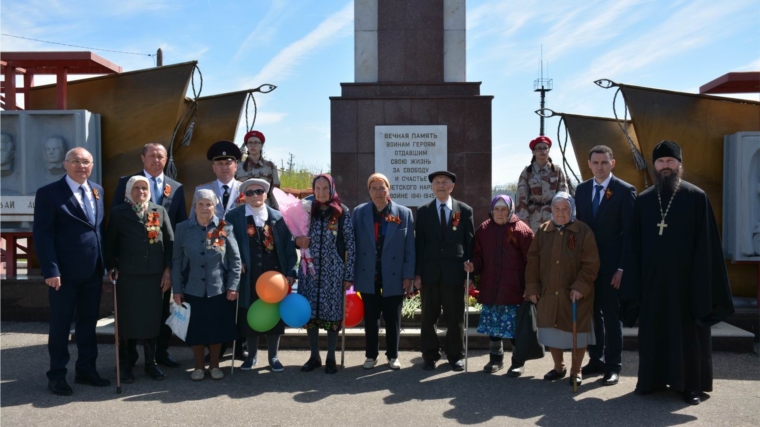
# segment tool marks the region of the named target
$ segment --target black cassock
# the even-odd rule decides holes
[[[712,392],[711,326],[730,316],[734,310],[720,239],[713,211],[706,194],[702,190],[683,180],[665,219],[666,226],[660,236],[661,217],[656,187],[651,187],[640,194],[635,203],[634,218],[629,263],[624,271],[620,297],[624,306],[636,302],[640,303],[639,320],[639,368],[637,389],[645,393],[667,385],[674,391]],[[662,210],[666,210],[671,194],[661,194]]]

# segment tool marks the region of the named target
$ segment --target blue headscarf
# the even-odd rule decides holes
[[[551,219],[552,223],[561,231],[568,225],[572,223],[576,220],[576,210],[574,198],[567,192],[563,191],[559,191],[553,196],[551,203],[551,211],[552,209]],[[553,213],[553,208],[556,202],[560,201],[565,199],[570,205],[570,219],[568,223],[564,225],[558,225],[555,221]]]

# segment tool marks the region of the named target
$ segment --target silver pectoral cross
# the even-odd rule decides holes
[[[664,221],[664,219],[662,219],[661,222],[656,225],[660,229],[659,231],[659,235],[662,235],[665,227],[667,227],[667,225]]]

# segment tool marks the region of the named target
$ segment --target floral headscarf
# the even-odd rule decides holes
[[[491,216],[493,220],[493,211],[497,204],[501,201],[507,205],[508,211],[507,222],[511,219],[515,211],[515,207],[513,199],[507,195],[498,195],[491,201]]]
[[[127,183],[125,191],[125,200],[132,208],[140,220],[145,220],[145,213],[148,207],[151,197],[150,183],[146,177],[141,175],[135,175],[130,178]],[[134,201],[131,194],[134,184],[139,181],[143,181],[147,184],[148,192],[147,198],[145,202],[139,204]]]
[[[330,206],[336,211],[338,215],[342,214],[342,210],[341,203],[339,196],[335,188],[335,185],[333,179],[330,175],[326,174],[320,174],[315,177],[312,184],[312,189],[315,190],[315,186],[318,179],[324,179],[328,181],[330,189],[330,200],[326,203],[321,203],[315,198],[312,204],[312,215],[315,216],[319,210],[320,206],[324,204]]]
[[[576,210],[574,198],[567,192],[563,191],[559,191],[553,196],[551,203],[552,212],[551,219],[552,223],[561,231],[568,225],[572,223],[576,220]],[[567,200],[570,205],[570,219],[568,223],[564,225],[558,225],[555,221],[553,213],[553,208],[556,202],[561,200]]]

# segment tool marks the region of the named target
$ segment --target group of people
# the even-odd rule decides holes
[[[621,368],[622,324],[639,321],[640,358],[638,392],[649,393],[669,387],[695,405],[712,389],[710,326],[734,312],[712,209],[703,191],[682,180],[681,151],[677,144],[664,140],[652,153],[657,183],[637,197],[635,188],[612,175],[614,155],[606,145],[592,148],[587,162],[595,177],[579,185],[573,198],[561,169],[551,164],[551,139],[541,136],[529,144],[535,156],[521,175],[516,200],[503,194],[492,199],[489,218],[476,228],[472,207],[451,197],[458,177],[449,170],[429,174],[435,199],[417,209],[416,221],[410,209],[391,200],[389,178],[377,172],[368,177],[366,184],[370,201],[351,210],[341,202],[333,177],[323,173],[314,178],[309,230],[305,235],[292,235],[271,193],[279,183],[275,165],[263,159],[264,134],[251,130],[244,137],[245,156],[237,145],[227,140],[214,143],[206,153],[217,179],[195,189],[188,218],[182,185],[163,174],[167,151],[160,143],[146,143],[141,155],[144,170],[120,179],[105,229],[102,187],[88,179],[93,167],[92,155],[80,147],[66,153],[64,179],[37,190],[34,229],[35,244],[49,292],[51,312],[49,390],[62,396],[74,393],[66,381],[68,327],[75,313],[78,346],[75,383],[104,386],[111,383],[97,374],[95,331],[104,268],[118,296],[121,380],[131,382],[138,357],[137,342],[143,340],[145,375],[160,381],[165,375],[158,365],[179,366],[167,351],[171,331],[165,326],[170,300],[192,307],[185,342],[194,353],[193,380],[203,380],[207,369],[212,379],[224,378],[218,363],[229,342],[235,342],[233,356],[244,361],[239,368],[250,371],[258,362],[259,336],[267,336],[267,363],[274,373],[284,369],[277,355],[284,324],[281,320],[268,331],[253,330],[246,320],[246,312],[259,297],[255,282],[266,272],[279,271],[311,303],[311,318],[305,326],[312,354],[300,370],[308,372],[323,366],[319,345],[319,329],[327,330],[326,374],[337,373],[335,351],[344,316],[344,293],[352,287],[362,295],[365,317],[365,370],[378,364],[380,317],[384,318],[387,363],[390,369],[401,369],[398,353],[403,299],[418,289],[422,295],[421,344],[424,370],[434,370],[443,354],[454,371],[464,371],[464,313],[470,274],[479,276],[478,299],[482,306],[477,332],[490,336],[490,358],[483,371],[493,374],[504,367],[504,338],[517,348],[525,344],[516,339],[516,313],[522,304],[536,304],[537,342],[549,348],[555,366],[543,379],[554,382],[568,375],[562,353],[577,346],[570,369],[571,383],[581,384],[584,376],[603,373],[602,385],[617,385]],[[520,377],[527,362],[513,356],[506,376]],[[435,325],[442,315],[447,331],[442,348]],[[308,267],[298,268],[297,249],[308,249]],[[587,347],[591,361],[581,367]]]

